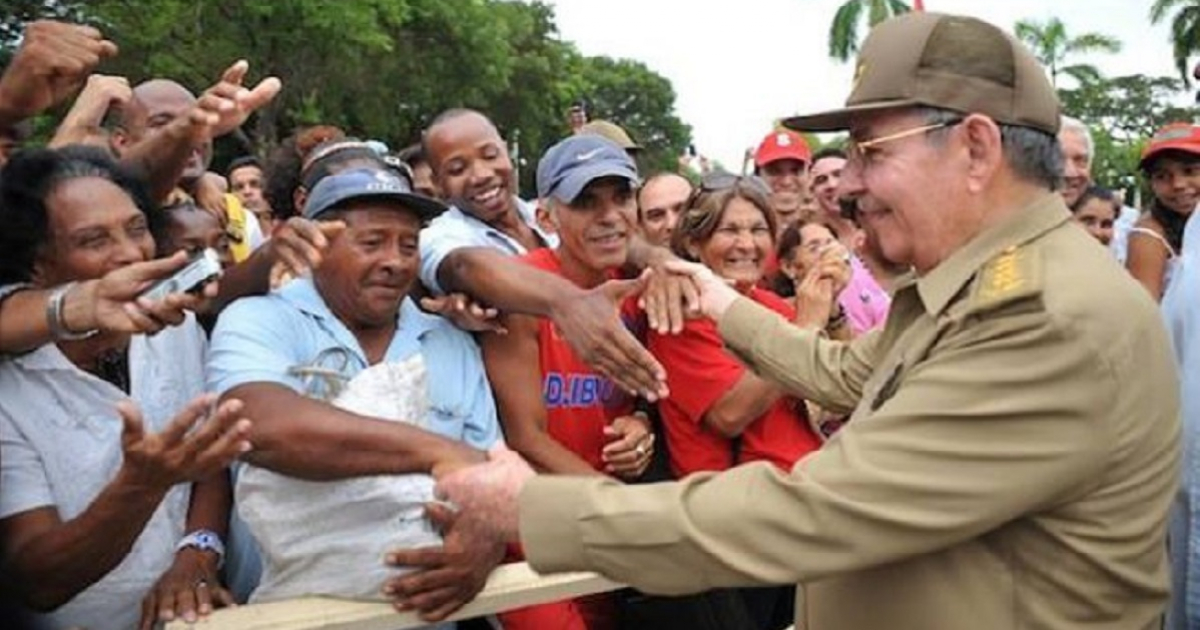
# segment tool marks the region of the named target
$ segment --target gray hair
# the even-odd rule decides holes
[[[1060,116],[1060,135],[1065,132],[1071,131],[1077,133],[1083,138],[1088,161],[1091,162],[1094,157],[1094,142],[1092,134],[1089,127],[1082,121],[1076,118],[1065,115]]]
[[[1063,171],[1063,158],[1057,137],[1046,132],[1028,127],[997,122],[1001,132],[1002,150],[1008,165],[1018,177],[1028,182],[1043,185],[1052,191],[1058,189]],[[916,113],[927,120],[928,124],[950,123],[962,119],[965,113],[942,108],[922,106],[914,109]],[[931,131],[931,140],[939,141],[946,128]]]

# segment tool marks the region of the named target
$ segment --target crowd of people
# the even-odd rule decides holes
[[[438,113],[403,151],[326,124],[300,128],[266,154],[242,156],[214,172],[213,140],[235,130],[286,87],[271,77],[249,86],[250,63],[237,61],[198,94],[168,77],[139,82],[93,73],[118,47],[92,27],[49,21],[30,23],[0,87],[0,555],[3,595],[14,619],[33,628],[124,630],[205,617],[218,607],[315,595],[386,600],[437,625],[476,596],[497,564],[525,559],[540,571],[594,570],[636,588],[505,611],[484,622],[511,630],[636,628],[652,607],[686,627],[779,628],[1188,628],[1200,624],[1200,562],[1190,543],[1200,526],[1193,438],[1200,418],[1200,238],[1192,212],[1200,200],[1200,126],[1180,120],[1150,137],[1139,164],[1153,198],[1140,210],[1091,179],[1094,146],[1087,125],[1063,112],[1042,67],[1011,35],[973,18],[919,12],[884,22],[865,41],[846,108],[781,121],[751,153],[752,172],[643,171],[639,144],[620,126],[571,108],[561,139],[539,156],[534,199],[521,199],[507,142],[485,112],[458,107]],[[28,119],[73,96],[74,103],[45,147],[29,143]],[[849,140],[812,152],[803,132],[841,131]]]

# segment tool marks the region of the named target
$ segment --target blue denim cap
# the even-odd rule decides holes
[[[431,219],[445,210],[447,206],[436,200],[413,192],[411,182],[401,175],[391,170],[364,168],[358,168],[330,175],[321,179],[309,194],[304,209],[304,218],[313,219],[347,201],[366,198],[395,201],[406,208],[416,212],[423,220]]]
[[[539,162],[537,173],[537,186],[539,197],[544,198],[552,197],[568,204],[573,203],[590,181],[605,177],[619,177],[627,179],[636,186],[638,176],[636,164],[621,147],[611,141],[599,136],[577,135],[566,138],[547,150]]]

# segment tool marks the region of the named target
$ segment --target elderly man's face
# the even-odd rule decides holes
[[[588,184],[575,200],[569,204],[556,200],[551,211],[551,219],[561,240],[559,255],[565,259],[571,259],[580,268],[595,272],[603,272],[626,264],[630,239],[635,231],[636,219],[636,203],[632,186],[628,180],[607,177],[594,180]]]
[[[977,218],[960,207],[965,198],[969,156],[961,144],[954,144],[951,135],[962,131],[958,126],[946,130],[913,134],[882,142],[860,151],[853,149],[842,173],[838,196],[854,199],[858,209],[859,222],[887,261],[903,265],[912,265],[920,274],[932,269],[958,244],[964,241]],[[850,131],[855,142],[861,143],[903,133],[929,124],[927,120],[907,110],[894,110],[864,115],[855,119]],[[930,138],[930,133],[944,134],[937,142]]]
[[[1061,192],[1067,205],[1071,206],[1078,200],[1091,181],[1091,157],[1088,153],[1085,137],[1079,132],[1071,129],[1063,129],[1058,137],[1064,159],[1064,185]]]
[[[331,309],[351,330],[383,327],[395,322],[402,301],[413,286],[419,266],[418,235],[422,224],[417,214],[397,206],[395,201],[368,200],[350,201],[331,218],[343,220],[348,228],[333,239],[322,263],[314,272],[314,280],[322,296]]]
[[[35,273],[39,286],[50,286],[71,281],[95,279],[124,266],[154,258],[155,246],[148,227],[147,218],[125,191],[111,181],[97,177],[82,177],[68,180],[58,185],[46,198],[49,231],[47,241],[37,259]]]

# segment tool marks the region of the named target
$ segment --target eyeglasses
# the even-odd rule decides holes
[[[963,122],[964,118],[960,117],[938,123],[929,124],[904,130],[891,134],[863,141],[857,141],[852,138],[847,142],[847,164],[855,165],[860,167],[872,163],[877,153],[875,149],[882,144],[922,134],[926,134],[936,130],[953,127]]]

